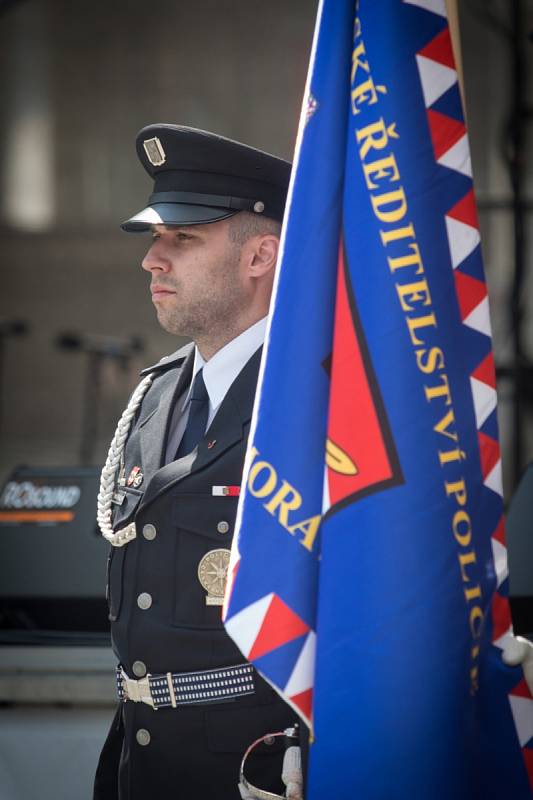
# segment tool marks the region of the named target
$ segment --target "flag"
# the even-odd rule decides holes
[[[320,4],[301,118],[273,300],[244,475],[224,609],[225,627],[243,653],[312,729],[308,799],[524,800],[531,797],[533,765],[533,702],[521,668],[505,666],[500,653],[512,634],[508,600],[494,361],[468,143],[444,0],[325,0]]]

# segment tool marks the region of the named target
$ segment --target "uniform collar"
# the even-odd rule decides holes
[[[182,365],[190,354],[194,346],[192,343],[188,343],[170,355],[162,357],[159,362],[143,369],[140,373],[141,377],[154,372],[162,373],[178,366]]]

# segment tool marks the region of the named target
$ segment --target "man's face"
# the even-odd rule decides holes
[[[181,227],[157,225],[153,227],[152,235],[153,241],[142,263],[143,268],[151,274],[151,291],[159,322],[170,333],[187,336],[195,340],[215,331],[222,332],[231,328],[232,321],[247,299],[247,292],[240,274],[240,248],[229,239],[229,220],[222,220],[214,223]]]

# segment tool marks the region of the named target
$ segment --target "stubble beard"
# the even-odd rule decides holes
[[[170,286],[176,293],[176,304],[169,307],[159,306],[157,310],[158,321],[165,330],[174,335],[187,337],[196,342],[208,340],[230,340],[234,331],[238,328],[238,317],[247,303],[243,288],[238,279],[238,254],[232,248],[231,252],[212,269],[213,281],[209,280],[209,272],[206,273],[206,280],[194,297],[187,301],[183,301],[184,293],[178,282]]]

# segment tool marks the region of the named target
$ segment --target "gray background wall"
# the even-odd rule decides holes
[[[290,158],[293,150],[317,4],[317,0],[123,0],[97,4],[92,0],[0,0],[0,320],[22,318],[31,326],[27,337],[8,340],[1,369],[0,480],[17,464],[65,465],[78,463],[86,383],[86,358],[54,347],[58,332],[74,330],[106,335],[143,337],[146,352],[133,358],[125,373],[112,364],[105,365],[93,462],[102,462],[117,419],[141,367],[180,344],[158,327],[140,266],[146,239],[121,233],[117,224],[140,207],[151,188],[135,158],[135,132],[151,121],[173,121],[214,130]],[[506,160],[512,97],[511,48],[505,32],[515,0],[459,0],[470,135],[490,296],[497,363],[504,364],[511,360],[513,320],[509,304],[514,265],[511,189]],[[3,712],[0,722],[0,770],[3,793],[10,800],[28,800],[37,779],[42,798],[88,797],[97,755],[112,709],[20,707]],[[507,492],[512,488],[510,447],[512,439],[511,386],[502,380],[500,414]],[[533,345],[531,243],[527,242],[523,301],[527,316],[525,354],[531,360]],[[533,1],[524,0],[523,44],[526,51],[525,80],[532,71],[533,47],[526,39],[533,26]],[[524,465],[533,455],[532,404],[524,401]],[[527,127],[522,168],[528,197],[533,198],[533,159]],[[0,676],[0,699],[16,701],[4,647],[4,674]],[[103,680],[110,699],[112,694],[111,655]],[[83,654],[89,684],[94,680],[93,667]],[[531,208],[526,217],[526,234],[532,234]],[[66,670],[64,653],[54,653],[62,670]],[[27,672],[32,665],[26,648],[22,656]],[[35,755],[26,771],[28,743]],[[26,686],[15,663],[18,685]],[[42,681],[42,653],[36,661]],[[79,701],[79,670],[76,666],[76,690]],[[530,84],[526,99],[533,108]],[[64,695],[47,700],[65,703]],[[58,685],[69,687],[63,674]]]
[[[293,150],[317,4],[314,0],[193,0],[160,0],[151,4],[135,0],[98,4],[84,0],[21,0],[4,6],[0,19],[0,233],[0,265],[1,273],[0,318],[25,318],[32,327],[28,337],[9,340],[5,351],[0,460],[0,477],[18,463],[69,464],[78,462],[85,384],[85,358],[52,345],[59,331],[72,329],[109,335],[139,335],[145,340],[146,352],[134,358],[125,374],[109,363],[104,369],[98,433],[92,461],[102,461],[117,417],[141,367],[180,344],[158,328],[147,292],[147,280],[139,266],[146,244],[144,237],[123,235],[117,224],[142,204],[151,187],[135,158],[134,137],[139,128],[152,121],[173,121],[211,129],[290,158]],[[485,19],[487,11],[507,24],[513,3],[506,0],[485,3],[460,0],[466,91],[472,151],[492,309],[497,361],[502,364],[512,357],[509,294],[513,270],[510,182],[504,158],[505,133],[511,104],[510,48],[500,28]],[[501,416],[507,485],[510,489],[510,386],[501,382]],[[530,275],[524,293],[528,313],[527,354],[533,349],[532,289]],[[532,457],[531,409],[526,412],[525,462]],[[533,160],[529,147],[523,167],[532,196]],[[533,26],[533,4],[525,2],[524,40]],[[527,44],[527,59],[531,68],[533,45]]]

